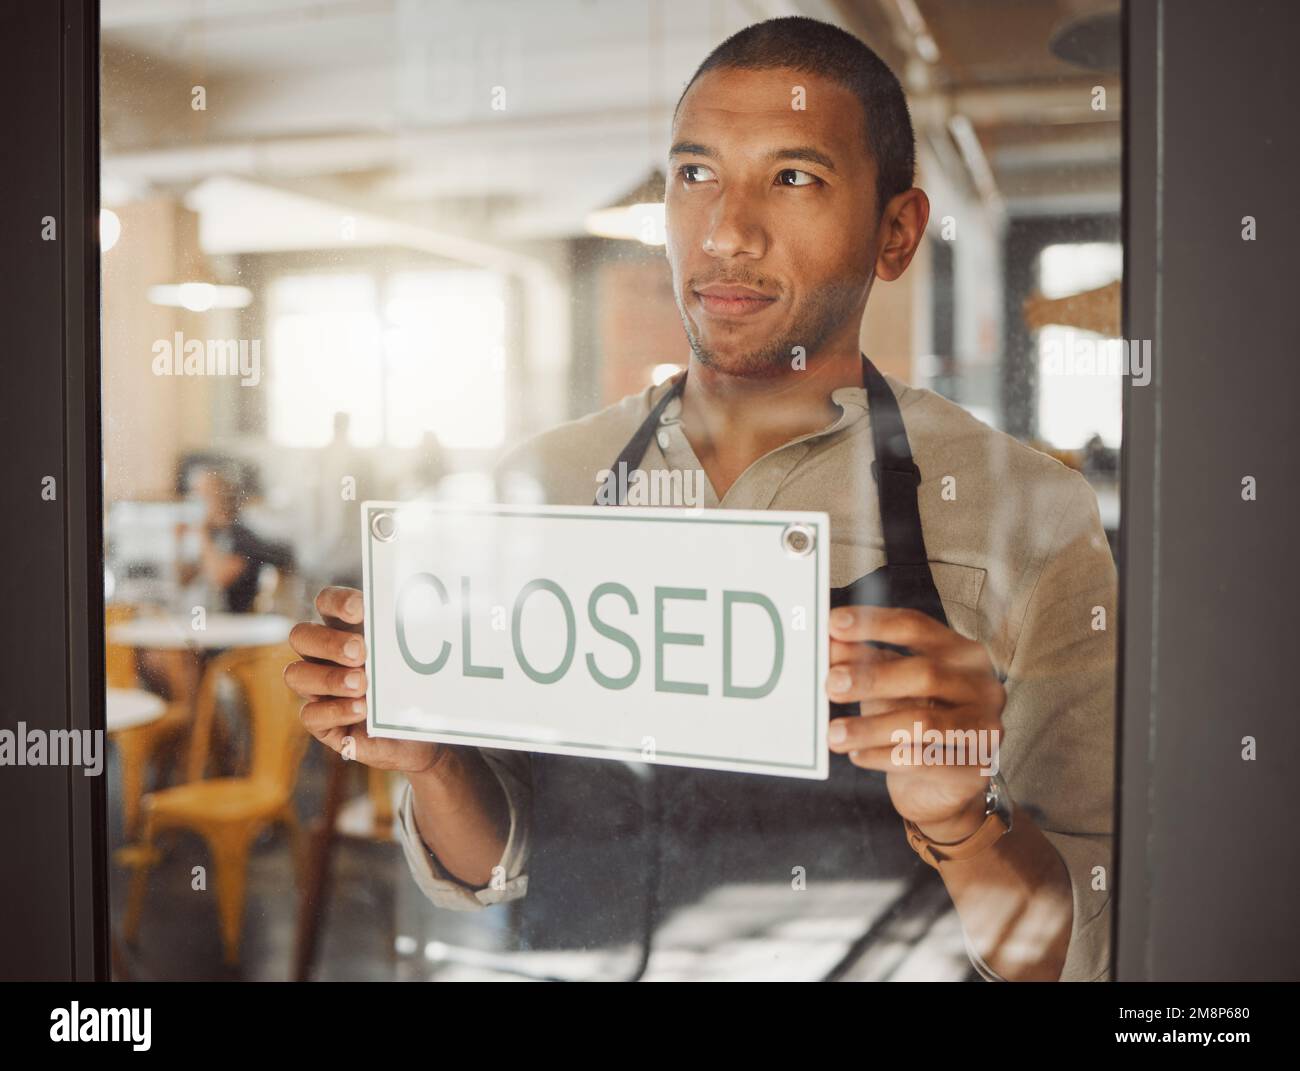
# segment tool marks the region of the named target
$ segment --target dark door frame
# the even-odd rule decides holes
[[[104,690],[98,219],[99,189],[98,3],[94,0],[8,0],[0,10],[0,102],[9,161],[5,169],[0,274],[5,290],[4,413],[0,425],[0,485],[4,490],[4,565],[0,578],[8,666],[2,722],[5,728],[104,730]],[[71,766],[0,767],[0,842],[5,928],[0,977],[23,980],[107,979],[109,967],[105,779]]]
[[[1132,0],[1125,6],[1124,142],[1125,336],[1154,341],[1150,385],[1125,384],[1121,590],[1115,977],[1120,980],[1300,979],[1300,902],[1291,883],[1300,875],[1300,782],[1293,767],[1300,752],[1300,723],[1289,672],[1295,633],[1293,602],[1300,585],[1294,541],[1297,476],[1295,405],[1300,389],[1294,333],[1296,258],[1300,245],[1294,190],[1299,158],[1293,112],[1297,91],[1294,45],[1300,10],[1280,0],[1225,5],[1214,0]],[[1257,239],[1243,241],[1243,216],[1256,217]],[[1242,499],[1244,477],[1258,480],[1257,500]],[[1257,741],[1254,759],[1243,758],[1246,736]]]

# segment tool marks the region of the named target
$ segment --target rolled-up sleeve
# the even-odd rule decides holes
[[[398,837],[411,873],[422,892],[435,906],[452,910],[470,911],[523,897],[528,889],[526,869],[529,853],[529,831],[531,816],[531,785],[528,753],[480,748],[481,754],[503,788],[509,809],[510,828],[506,846],[487,886],[476,889],[450,876],[422,840],[415,822],[412,788],[408,780],[403,790],[397,812]]]
[[[1116,571],[1091,488],[1079,477],[1061,513],[1041,570],[1026,593],[1024,613],[1008,674],[1001,766],[1013,798],[1027,811],[1060,856],[1070,877],[1073,905],[1073,922],[1061,981],[1103,980],[1109,971],[1112,873],[1112,830],[1114,795],[1114,743]]]

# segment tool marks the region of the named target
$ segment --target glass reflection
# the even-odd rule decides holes
[[[1076,7],[922,0],[905,24],[888,5],[847,5],[842,24],[898,75],[915,131],[915,198],[882,73],[814,30],[801,57],[797,25],[749,43],[682,92],[710,52],[754,19],[741,3],[299,5],[275,13],[103,3],[104,426],[114,924],[118,974],[152,978],[935,978],[1103,976],[1107,962],[1113,602],[1121,375],[1143,373],[1119,335],[1119,92],[1115,56],[1074,48]],[[350,722],[313,720],[279,676],[305,652],[295,621],[357,626],[344,594],[321,606],[319,590],[362,585],[361,501],[593,503],[599,480],[661,401],[650,439],[631,465],[702,473],[706,507],[829,511],[834,606],[909,606],[951,634],[949,664],[999,685],[968,725],[999,728],[1014,830],[972,869],[935,868],[907,841],[904,811],[943,843],[984,827],[983,788],[919,794],[835,752],[827,782],[352,737],[355,762],[339,758]],[[870,461],[887,460],[892,397],[921,486],[883,492]],[[718,401],[721,379],[776,380],[790,389],[747,410]],[[358,694],[297,670],[288,683],[314,697]],[[912,494],[930,568],[906,555]],[[870,648],[883,678],[917,646]],[[338,635],[310,654],[354,669]],[[789,375],[797,347],[821,389]]]

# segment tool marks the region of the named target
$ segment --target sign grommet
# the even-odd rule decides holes
[[[816,537],[815,532],[810,526],[795,523],[785,527],[781,535],[782,545],[788,554],[794,557],[807,557],[814,550]]]
[[[374,514],[371,520],[371,531],[377,541],[387,543],[394,540],[396,532],[396,523],[393,513],[385,511]]]

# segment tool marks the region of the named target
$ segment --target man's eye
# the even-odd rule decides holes
[[[714,176],[711,170],[704,165],[694,164],[686,164],[679,169],[679,173],[687,185],[710,181]]]
[[[794,169],[784,169],[777,175],[777,184],[795,187],[807,186],[820,183],[819,179],[809,173]]]

